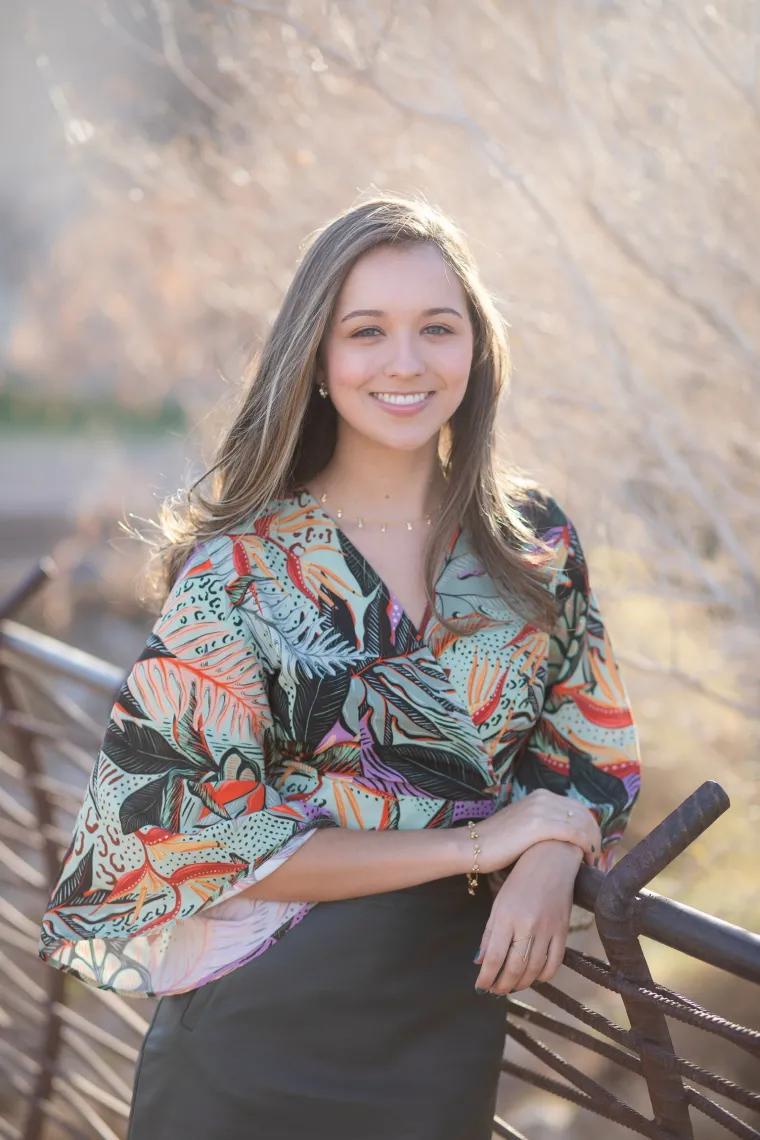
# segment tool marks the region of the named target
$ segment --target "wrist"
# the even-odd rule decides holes
[[[552,839],[540,841],[527,849],[520,858],[520,862],[524,859],[537,862],[550,862],[559,869],[566,867],[569,873],[576,874],[583,859],[583,850],[576,845],[565,841]]]
[[[482,840],[472,840],[469,833],[469,829],[465,826],[458,826],[448,830],[448,835],[450,839],[450,845],[449,858],[453,874],[466,874],[472,870],[475,859],[474,853],[476,843],[482,847]]]

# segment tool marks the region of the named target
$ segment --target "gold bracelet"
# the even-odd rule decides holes
[[[468,892],[471,896],[475,894],[475,890],[478,885],[478,877],[480,870],[478,862],[478,857],[481,852],[480,846],[476,843],[474,849],[472,871],[466,874],[468,885]],[[468,825],[470,838],[474,841],[480,838],[473,821],[468,821]]]

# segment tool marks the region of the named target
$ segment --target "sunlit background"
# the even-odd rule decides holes
[[[579,528],[641,729],[644,787],[627,842],[637,840],[706,778],[717,778],[732,798],[733,809],[654,884],[654,889],[753,930],[760,928],[757,827],[760,822],[760,400],[760,4],[755,0],[649,0],[283,1],[269,5],[237,0],[15,0],[0,12],[0,588],[7,591],[44,552],[57,555],[63,574],[22,620],[127,668],[136,657],[152,620],[135,590],[146,548],[119,530],[119,519],[155,517],[160,497],[202,469],[247,359],[262,341],[311,230],[373,189],[415,193],[443,207],[463,228],[511,329],[514,387],[502,415],[504,451],[553,491]],[[727,1016],[758,1026],[760,1001],[724,978],[719,994],[703,991],[684,958],[652,945],[650,959],[659,980],[721,1005]],[[572,1106],[546,1107],[520,1091],[502,1112],[536,1138],[596,1136]]]

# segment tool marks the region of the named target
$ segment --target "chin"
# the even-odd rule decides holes
[[[381,436],[373,433],[362,433],[368,439],[377,445],[380,445],[392,450],[403,451],[415,451],[430,445],[431,441],[437,437],[441,429],[437,428],[432,432],[428,431],[422,432],[418,431],[406,433],[388,433]]]

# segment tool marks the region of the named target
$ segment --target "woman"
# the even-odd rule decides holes
[[[624,691],[588,584],[581,547],[571,525],[553,500],[495,473],[494,422],[508,367],[502,324],[454,227],[426,204],[380,198],[350,210],[319,233],[300,265],[213,470],[213,489],[166,513],[168,597],[143,654],[121,690],[43,926],[41,955],[53,965],[118,994],[162,996],[140,1058],[129,1135],[134,1140],[186,1135],[212,1140],[323,1138],[329,1140],[485,1140],[490,1135],[504,1035],[504,1006],[493,998],[553,977],[562,959],[577,868],[609,858],[637,794],[637,746]]]

